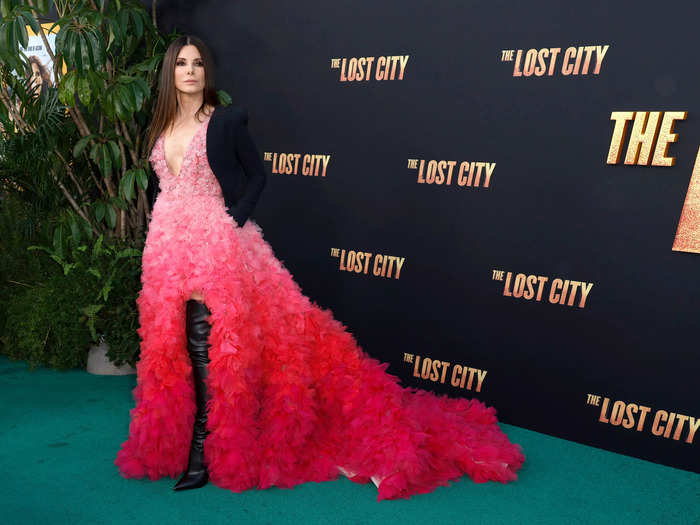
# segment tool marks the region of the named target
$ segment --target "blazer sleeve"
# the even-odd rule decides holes
[[[266,182],[266,175],[262,159],[254,142],[248,131],[248,110],[243,110],[242,116],[235,124],[233,133],[236,155],[245,173],[247,181],[245,190],[232,211],[233,216],[239,226],[243,226],[255,207]]]
[[[152,218],[153,209],[158,195],[160,191],[159,179],[156,173],[154,173],[151,167],[151,174],[148,180],[148,185],[146,189],[146,194],[147,200],[150,205],[150,213]],[[150,224],[150,219],[146,225],[146,232],[148,231]]]
[[[159,183],[159,179],[157,174],[153,173],[149,178],[148,186],[146,192],[147,197],[150,204],[150,209],[152,213],[155,202],[160,190]]]

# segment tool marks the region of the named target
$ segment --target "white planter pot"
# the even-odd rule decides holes
[[[87,372],[96,375],[122,375],[135,374],[137,369],[127,364],[117,366],[107,358],[106,354],[109,347],[106,342],[101,342],[99,345],[90,347],[87,364]]]

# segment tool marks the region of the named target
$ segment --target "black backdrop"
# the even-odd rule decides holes
[[[261,152],[331,154],[326,177],[275,174],[268,159],[268,185],[253,215],[276,253],[308,296],[345,324],[369,354],[391,364],[388,371],[409,385],[455,396],[476,397],[496,407],[501,421],[587,444],[699,472],[697,442],[688,443],[688,422],[677,440],[652,434],[652,420],[657,410],[698,417],[698,306],[700,302],[700,255],[671,250],[700,140],[696,28],[700,8],[689,2],[558,2],[356,1],[237,2],[223,1],[158,2],[160,28],[201,36],[216,56],[218,85],[250,112],[250,128]],[[612,111],[688,111],[687,119],[675,123],[676,140],[667,153],[677,159],[674,167],[607,165],[606,161],[614,123],[610,120]],[[600,73],[563,76],[559,66],[552,76],[514,77],[514,63],[501,61],[502,50],[561,47],[560,61],[567,47],[609,44]],[[495,269],[594,283],[584,309],[555,304],[527,300],[503,296],[504,283],[491,279]],[[489,188],[420,184],[407,159],[496,162]],[[413,365],[404,360],[405,352],[489,371],[479,393],[434,381],[413,377]],[[330,59],[409,54],[403,80],[344,82]],[[331,247],[406,257],[399,279],[342,271]],[[602,407],[588,404],[588,394],[650,407],[650,413],[641,430],[600,422]]]

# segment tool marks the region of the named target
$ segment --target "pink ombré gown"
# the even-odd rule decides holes
[[[227,212],[219,184],[208,163],[206,147],[207,117],[188,146],[179,175],[171,174],[165,162],[162,135],[155,144],[150,158],[162,188],[154,207],[142,259],[142,289],[138,295],[141,347],[129,434],[114,460],[124,477],[177,477],[186,469],[196,407],[192,371],[185,338],[185,304],[193,290],[201,290],[210,312],[211,326],[207,388],[209,399],[205,457],[213,484],[238,492],[251,488],[290,487],[304,482],[333,480],[342,472],[355,482],[378,484],[378,500],[398,498],[428,492],[465,474],[477,482],[514,480],[524,458],[519,445],[511,443],[498,425],[494,409],[475,399],[452,398],[398,385],[398,378],[385,372],[387,366],[364,353],[346,327],[305,296],[266,241],[259,226],[250,218],[241,228]]]

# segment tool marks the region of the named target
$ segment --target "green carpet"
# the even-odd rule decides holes
[[[414,524],[586,524],[591,523],[638,524],[700,524],[700,475],[570,442],[505,424],[501,426],[515,442],[522,444],[527,459],[518,481],[509,484],[491,483],[475,484],[465,477],[432,493],[401,500],[377,502],[375,485],[357,485],[342,477],[333,482],[304,484],[292,489],[254,490],[237,494],[210,484],[199,490],[173,492],[174,479],[128,480],[121,478],[112,460],[127,434],[135,376],[108,377],[91,375],[81,370],[62,372],[46,369],[29,370],[25,362],[13,362],[0,355],[0,524],[100,524],[105,523],[198,524],[283,523]]]

